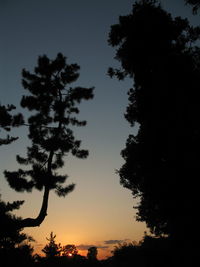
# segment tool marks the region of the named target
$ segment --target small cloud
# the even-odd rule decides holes
[[[87,250],[91,247],[97,247],[99,249],[107,249],[108,247],[108,246],[94,245],[80,244],[81,245],[77,245],[76,248],[82,250]]]
[[[107,240],[103,242],[107,245],[112,245],[122,243],[127,241],[130,239],[124,239],[122,240]]]
[[[108,246],[97,246],[97,248],[102,249],[108,249],[110,247]]]
[[[118,244],[116,243],[120,243],[124,240],[108,240],[104,241],[105,244],[109,245]]]
[[[91,247],[94,247],[96,245],[91,245],[79,244],[81,245],[77,245],[76,248],[82,250],[87,250]]]

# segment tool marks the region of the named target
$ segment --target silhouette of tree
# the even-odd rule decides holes
[[[73,257],[77,255],[78,253],[78,251],[75,245],[71,244],[69,244],[64,246],[63,245],[62,252],[62,256],[71,257]]]
[[[97,260],[97,256],[98,252],[97,247],[93,246],[94,247],[90,247],[88,250],[87,256],[88,260],[92,261],[96,261]]]
[[[189,4],[193,6],[193,12],[195,15],[200,7],[200,0],[185,0],[186,4]]]
[[[33,261],[32,255],[33,251],[33,247],[28,243],[35,240],[32,237],[20,232],[24,229],[16,229],[15,225],[22,219],[14,215],[13,210],[19,209],[24,202],[24,201],[5,202],[1,200],[1,194],[0,196],[0,256],[1,262],[5,264],[5,266],[11,266],[16,265],[25,266],[30,265]],[[21,126],[24,122],[22,114],[12,115],[11,113],[16,107],[13,105],[8,105],[6,106],[0,105],[0,131],[10,132],[12,127],[17,127]],[[8,135],[5,137],[0,137],[0,145],[8,145],[19,138]]]
[[[24,121],[23,118],[22,114],[12,115],[11,116],[11,111],[16,108],[14,105],[10,105],[4,106],[5,105],[0,105],[0,131],[3,130],[7,132],[10,132],[12,127],[17,127],[23,124]],[[0,138],[0,146],[9,144],[18,139],[18,137],[13,137],[9,135],[8,134],[6,138]]]
[[[109,44],[117,48],[116,59],[121,62],[122,69],[109,69],[109,75],[122,79],[128,76],[134,79],[134,88],[129,89],[129,103],[125,116],[132,126],[138,123],[139,129],[137,135],[130,135],[127,140],[126,147],[121,153],[125,161],[119,172],[121,184],[132,191],[134,197],[139,197],[137,220],[146,222],[153,234],[160,235],[167,235],[183,245],[193,244],[196,234],[198,218],[198,176],[200,172],[200,126],[199,122],[200,106],[198,100],[200,77],[200,49],[195,45],[200,35],[200,27],[191,27],[187,19],[177,17],[173,19],[170,14],[163,10],[157,1],[145,0],[135,2],[131,15],[120,16],[118,24],[112,26],[109,37]]]
[[[29,134],[28,136],[31,141],[31,146],[27,148],[27,157],[22,157],[18,155],[16,158],[18,163],[26,166],[26,168],[11,172],[7,171],[3,172],[11,188],[19,192],[31,192],[33,188],[40,190],[44,190],[43,200],[39,214],[36,218],[26,218],[21,221],[15,226],[19,228],[39,226],[42,222],[47,214],[48,200],[50,190],[55,190],[58,196],[65,196],[74,189],[74,183],[64,187],[63,184],[67,178],[67,175],[59,175],[56,170],[64,166],[64,157],[71,152],[73,156],[80,158],[86,158],[89,151],[80,149],[81,141],[75,139],[73,132],[71,128],[75,126],[86,126],[86,121],[79,121],[74,114],[78,114],[79,110],[77,106],[82,100],[90,100],[93,96],[93,88],[73,87],[68,86],[77,80],[79,76],[78,72],[80,68],[77,64],[67,64],[66,59],[60,52],[54,60],[50,60],[46,55],[39,57],[38,61],[38,65],[34,70],[33,74],[23,69],[22,74],[23,78],[22,82],[24,89],[28,91],[27,95],[22,97],[21,106],[33,112],[33,115],[28,118]],[[32,166],[28,170],[27,166]]]
[[[49,238],[46,238],[49,242],[42,250],[45,254],[47,258],[54,258],[60,256],[62,249],[61,245],[56,243],[55,241],[56,235],[52,234],[54,233],[52,231]]]
[[[142,255],[141,250],[139,245],[133,242],[128,243],[124,242],[125,243],[120,243],[116,246],[112,252],[113,256],[114,266],[132,266],[133,264],[136,266],[151,266],[149,265],[144,265],[145,259],[144,255]]]
[[[17,229],[17,231],[15,227],[16,221],[18,221],[22,218],[16,216],[12,214],[13,210],[19,209],[21,205],[22,205],[24,201],[15,201],[11,203],[6,203],[0,199],[0,249],[5,248],[3,249],[8,249],[13,248],[21,243],[26,240],[33,241],[33,239],[29,236],[23,233],[20,233],[21,229]]]
[[[23,202],[24,201],[15,201],[11,203],[6,203],[0,199],[0,258],[2,263],[7,264],[4,266],[12,266],[15,264],[19,264],[24,266],[28,263],[30,267],[30,263],[33,261],[32,258],[33,249],[29,242],[34,241],[33,238],[20,231],[23,229],[17,229],[13,226],[15,226],[16,222],[21,219],[12,214],[13,210],[19,209]]]

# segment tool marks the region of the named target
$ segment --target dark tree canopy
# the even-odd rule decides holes
[[[31,237],[26,235],[25,233],[21,233],[21,229],[16,229],[15,227],[16,223],[21,219],[13,215],[13,211],[19,208],[24,201],[15,201],[11,203],[6,203],[0,199],[0,252],[1,266],[13,266],[17,265],[24,266],[31,266],[32,260],[33,247],[29,243],[30,241],[34,241]]]
[[[183,19],[179,17],[174,18],[161,7],[156,1],[137,1],[133,6],[132,14],[125,16],[120,16],[118,24],[112,26],[109,37],[109,44],[116,48],[116,58],[121,64],[121,70],[109,68],[110,77],[114,75],[121,79],[127,76],[134,78],[134,87],[129,90],[129,103],[125,116],[132,126],[139,123],[139,130],[136,136],[130,135],[127,140],[126,147],[121,153],[125,161],[119,172],[121,184],[132,191],[134,197],[139,197],[137,219],[145,222],[155,235],[165,234],[178,239],[182,238],[188,241],[194,238],[198,219],[198,184],[200,169],[200,125],[199,121],[200,107],[199,103],[200,69],[200,49],[195,45],[200,36],[200,28],[191,27],[187,19]]]
[[[74,156],[80,158],[86,158],[89,151],[80,149],[81,141],[76,139],[71,128],[77,126],[85,126],[87,121],[80,121],[76,116],[79,112],[77,105],[83,100],[90,100],[93,96],[93,88],[71,87],[71,83],[75,82],[79,76],[79,71],[80,67],[76,64],[68,64],[65,57],[59,52],[55,60],[51,60],[45,55],[39,57],[37,66],[32,73],[24,69],[22,72],[23,77],[22,82],[24,88],[28,93],[22,97],[21,106],[29,110],[33,114],[28,118],[29,134],[28,136],[31,141],[31,146],[27,148],[27,153],[26,157],[17,156],[16,158],[18,163],[26,167],[13,172],[5,171],[5,176],[11,188],[19,192],[31,192],[34,188],[38,190],[44,190],[43,202],[38,217],[34,219],[28,218],[20,221],[19,228],[37,226],[39,226],[47,214],[48,199],[50,190],[54,190],[58,196],[65,196],[74,189],[74,184],[64,185],[68,175],[60,175],[57,170],[64,166],[64,157],[70,153]]]
[[[75,245],[73,244],[68,244],[62,247],[62,256],[69,257],[73,257],[77,255],[78,253],[78,251]]]
[[[7,203],[1,200],[1,195],[0,197],[0,248],[1,252],[4,251],[13,249],[23,244],[23,241],[34,241],[31,237],[26,235],[25,233],[21,233],[21,229],[16,229],[15,226],[16,222],[20,221],[22,219],[21,218],[14,215],[13,211],[20,208],[24,201],[17,201],[11,202],[13,203],[7,202]]]
[[[88,251],[87,256],[88,260],[93,261],[97,261],[97,257],[98,253],[97,247],[93,246],[89,248],[88,247]]]

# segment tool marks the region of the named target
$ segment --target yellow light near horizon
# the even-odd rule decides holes
[[[72,253],[68,253],[68,257],[72,257],[73,256]]]

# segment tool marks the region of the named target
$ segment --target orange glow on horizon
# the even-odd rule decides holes
[[[97,256],[98,260],[103,260],[111,256],[112,255],[111,250],[112,252],[112,248],[108,248],[110,249],[98,249],[98,254]],[[35,246],[35,248],[33,243],[34,251],[33,255],[34,254],[37,254],[43,257],[44,257],[44,253],[42,251],[42,247],[39,247]],[[87,252],[87,250],[83,250],[79,249],[78,252],[78,254],[82,256],[87,257],[88,250]],[[70,257],[74,256],[70,253],[66,256]],[[43,247],[45,246],[44,244]]]

